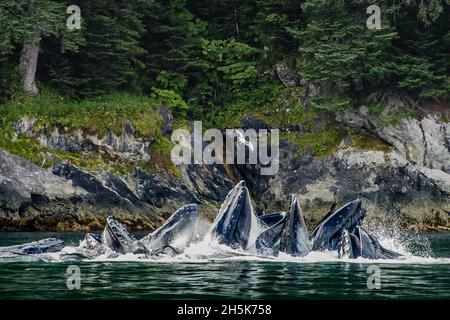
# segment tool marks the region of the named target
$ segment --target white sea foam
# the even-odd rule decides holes
[[[212,237],[210,233],[207,233],[202,240],[194,242],[184,249],[183,253],[173,257],[167,256],[147,257],[144,255],[127,254],[123,255],[114,253],[110,251],[95,258],[87,261],[109,261],[126,262],[133,261],[159,263],[206,263],[220,261],[246,261],[280,263],[331,263],[378,264],[450,264],[450,258],[445,257],[437,258],[431,256],[430,245],[428,240],[424,235],[406,233],[400,230],[386,229],[379,227],[372,227],[368,230],[375,235],[382,245],[403,255],[400,259],[375,260],[360,258],[355,259],[339,258],[336,251],[314,251],[303,257],[295,257],[282,253],[275,257],[267,257],[254,255],[250,252],[231,248],[220,244]],[[64,253],[77,253],[77,247],[68,247],[64,248]]]
[[[185,247],[182,253],[176,256],[151,256],[128,254],[118,254],[108,249],[103,253],[89,259],[83,259],[83,255],[87,253],[82,247],[83,241],[80,241],[80,246],[66,246],[61,252],[38,255],[44,260],[54,262],[71,260],[62,258],[68,255],[79,256],[83,261],[106,262],[112,261],[123,262],[133,261],[159,263],[208,263],[214,261],[248,261],[278,263],[333,263],[380,264],[450,264],[450,257],[432,257],[430,242],[426,236],[418,233],[413,233],[395,228],[374,224],[366,226],[366,230],[377,238],[382,245],[386,248],[402,254],[402,258],[385,260],[372,260],[363,258],[351,259],[338,257],[337,251],[330,251],[312,252],[302,257],[294,257],[281,252],[277,257],[257,256],[254,250],[243,251],[219,244],[213,236],[209,225],[205,222],[196,228],[194,237],[189,246]],[[182,242],[182,238],[175,240]],[[255,233],[260,232],[255,229]]]

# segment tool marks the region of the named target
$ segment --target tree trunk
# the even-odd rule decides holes
[[[235,21],[236,35],[237,39],[239,39],[240,33],[239,28],[239,24],[237,14],[236,6],[232,7],[234,8],[234,15]]]
[[[34,41],[24,45],[21,52],[20,57],[20,71],[23,89],[27,94],[34,96],[38,94],[39,92],[35,82],[35,77],[37,66],[39,50],[39,44],[42,31],[40,27],[36,27],[35,36]]]
[[[37,66],[39,51],[39,44],[41,39],[42,31],[42,27],[38,25],[35,27],[34,38],[24,43],[20,56],[20,66],[19,66],[23,89],[27,94],[34,96],[38,94],[39,92],[35,82],[35,78]],[[28,11],[31,13],[34,9],[34,0],[28,0]]]

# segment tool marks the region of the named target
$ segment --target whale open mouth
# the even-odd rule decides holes
[[[325,217],[313,231],[312,236],[314,241],[313,250],[336,250],[343,230],[353,231],[361,222],[364,218],[366,214],[366,210],[361,207],[361,200],[357,199],[345,205],[339,209]]]
[[[240,248],[245,249],[248,247],[250,238],[253,230],[255,226],[256,218],[250,198],[248,190],[244,181],[240,181],[230,192],[222,205],[216,218],[213,224],[214,226],[212,232],[213,236],[217,239],[219,243],[235,248]]]
[[[107,223],[102,235],[102,242],[114,251],[123,254],[131,253],[136,254],[144,254],[148,253],[148,251],[143,244],[134,237],[131,233],[126,230],[127,229],[110,215],[107,219]]]

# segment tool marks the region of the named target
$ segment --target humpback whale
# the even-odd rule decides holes
[[[130,233],[126,229],[126,228],[111,216],[109,216],[106,221],[107,223],[105,228],[102,234],[102,243],[114,251],[123,254],[131,253],[136,254],[145,254],[149,253],[148,249]]]
[[[314,230],[312,234],[313,244],[312,250],[316,251],[331,250],[337,250],[338,248],[343,230],[353,230],[364,218],[366,214],[366,210],[361,207],[361,200],[357,199],[348,203],[339,209],[325,217]]]
[[[0,253],[9,253],[19,255],[30,255],[46,253],[55,252],[62,250],[64,246],[64,241],[56,238],[48,238],[41,240],[14,246],[0,247]]]
[[[390,250],[383,247],[376,238],[371,235],[365,230],[360,226],[356,226],[353,234],[346,230],[343,231],[341,239],[338,250],[339,257],[345,257],[353,259],[360,257],[371,259],[395,259],[401,257],[402,255]]]
[[[258,226],[257,219],[254,212],[248,190],[244,181],[241,181],[230,191],[221,207],[213,224],[212,233],[219,243],[235,248],[247,249],[252,245],[249,241],[254,227]]]
[[[288,212],[270,213],[257,217],[253,209],[249,192],[244,181],[240,181],[227,195],[209,231],[213,238],[221,244],[240,249],[266,256],[278,256],[280,251],[293,256],[303,256],[312,251],[334,250],[338,252],[339,257],[378,259],[394,259],[402,256],[383,247],[375,237],[367,232],[361,225],[366,213],[359,199],[350,202],[333,212],[334,208],[327,214],[309,236],[298,200],[292,195]],[[180,208],[160,227],[140,240],[136,239],[124,226],[111,216],[106,219],[106,225],[102,235],[88,233],[75,252],[64,250],[64,241],[54,238],[50,238],[14,246],[0,247],[0,256],[8,258],[12,255],[23,255],[38,259],[42,257],[53,259],[55,255],[45,255],[45,253],[61,252],[58,256],[60,261],[78,259],[91,259],[105,253],[112,257],[121,254],[139,254],[146,257],[158,255],[177,255],[194,240],[195,231],[198,226],[199,211],[197,204],[189,204]]]
[[[307,229],[304,220],[300,206],[297,199],[295,195],[292,195],[291,200],[290,207],[288,212],[284,229],[281,236],[280,245],[280,251],[281,251],[294,256],[303,256],[307,254],[311,250],[311,246]]]
[[[175,212],[165,223],[152,233],[140,240],[148,249],[155,250],[155,252],[161,252],[167,247],[171,247],[174,251],[178,251],[187,245],[192,239],[194,235],[195,227],[199,215],[198,204],[190,204],[182,207]]]
[[[286,217],[286,212],[282,211],[278,212],[276,212],[262,215],[258,217],[258,221],[263,228],[269,228],[273,226],[282,220],[283,222]]]
[[[277,212],[257,217],[263,231],[259,235],[256,240],[256,249],[259,255],[264,255],[277,256],[279,252],[280,241],[283,229],[284,229],[286,221],[286,212]]]

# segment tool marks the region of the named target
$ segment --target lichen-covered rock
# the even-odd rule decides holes
[[[200,203],[202,213],[212,218],[234,183],[241,179],[245,179],[255,202],[257,213],[288,210],[290,194],[296,194],[304,210],[306,222],[311,229],[326,214],[333,203],[340,205],[360,197],[369,211],[368,221],[380,219],[399,222],[402,226],[417,229],[445,230],[450,227],[450,124],[441,120],[437,115],[429,115],[420,120],[411,118],[401,120],[398,124],[385,126],[370,116],[367,108],[362,106],[355,112],[348,111],[337,116],[337,120],[351,127],[375,134],[393,147],[388,151],[354,149],[350,138],[343,140],[338,150],[332,155],[317,158],[311,149],[303,149],[299,156],[297,145],[280,140],[280,160],[278,173],[272,176],[262,176],[259,165],[179,165],[176,175],[159,170],[150,173],[136,165],[140,160],[149,159],[148,147],[152,139],[135,137],[133,127],[127,123],[119,136],[110,132],[100,138],[80,131],[68,132],[63,128],[57,128],[50,134],[33,131],[35,119],[23,118],[13,124],[16,134],[36,138],[42,145],[52,149],[76,152],[104,152],[135,161],[134,172],[118,175],[103,171],[87,172],[65,163],[59,163],[46,170],[0,149],[0,230],[101,230],[107,215],[113,214],[129,227],[135,229],[154,229],[179,207],[188,203]],[[242,119],[242,128],[267,129],[270,125],[251,117]],[[161,109],[159,114],[167,122],[171,121],[170,111]],[[287,131],[307,132],[308,128],[283,128]],[[169,123],[162,131],[169,133],[173,126]]]
[[[283,84],[284,86],[289,87],[295,87],[299,85],[300,84],[300,80],[298,74],[294,71],[284,62],[278,62],[276,65],[276,72],[280,80]]]
[[[354,128],[363,129],[367,130],[376,135],[394,147],[398,153],[414,166],[440,170],[450,174],[450,123],[446,122],[440,121],[440,116],[436,114],[431,114],[427,115],[421,119],[409,118],[401,119],[398,124],[382,125],[378,119],[371,117],[363,110],[367,109],[362,105],[357,112],[347,111],[337,114],[336,120]]]
[[[17,135],[26,135],[24,136],[35,138],[41,146],[54,150],[70,152],[97,152],[101,149],[111,155],[129,160],[146,162],[150,160],[150,153],[148,149],[154,139],[153,137],[136,137],[132,124],[128,122],[124,124],[121,134],[117,136],[113,131],[108,131],[103,137],[99,137],[98,134],[90,134],[81,130],[68,131],[67,129],[59,127],[55,127],[51,133],[42,132],[32,130],[37,120],[27,117],[23,117],[13,123],[13,129]]]
[[[169,134],[172,132],[173,126],[173,122],[174,118],[172,112],[165,106],[159,106],[157,110],[157,112],[161,117],[163,121],[163,126],[161,130],[162,134]]]

